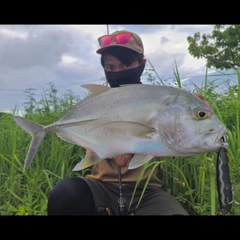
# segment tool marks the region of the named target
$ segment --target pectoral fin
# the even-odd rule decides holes
[[[123,136],[125,138],[129,137],[128,136],[132,137],[133,136],[141,138],[147,138],[151,137],[151,134],[156,132],[157,131],[153,128],[143,124],[142,123],[126,121],[116,121],[114,122],[109,122],[98,127],[90,130],[86,133],[90,133],[92,131],[96,131],[97,128],[99,129],[107,135],[108,134],[112,135],[116,135],[118,138]]]
[[[141,155],[135,154],[133,158],[130,162],[130,163],[128,167],[128,169],[134,169],[143,165],[152,159],[155,156],[147,155]]]

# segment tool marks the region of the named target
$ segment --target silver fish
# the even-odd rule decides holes
[[[18,116],[14,116],[15,122],[33,137],[25,160],[24,171],[28,168],[34,157],[43,139],[48,132],[54,132],[62,139],[70,143],[92,150],[93,154],[87,155],[74,167],[73,171],[78,171],[90,166],[106,158],[110,158],[129,153],[134,154],[128,168],[133,169],[138,167],[151,160],[154,156],[158,157],[169,156],[189,156],[204,152],[216,152],[222,145],[221,139],[226,131],[225,127],[216,116],[213,110],[197,97],[188,91],[176,87],[142,84],[127,85],[117,88],[110,88],[102,85],[86,84],[81,86],[88,89],[91,93],[61,117],[55,123],[45,126],[30,121]],[[226,148],[228,143],[224,143]]]

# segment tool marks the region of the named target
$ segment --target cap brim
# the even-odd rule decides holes
[[[126,45],[117,44],[113,45],[114,44],[107,46],[101,48],[96,51],[98,54],[102,54],[103,53],[105,49],[113,47],[122,47],[130,49],[138,53],[142,54],[142,52],[132,48]]]

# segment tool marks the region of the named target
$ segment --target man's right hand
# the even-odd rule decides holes
[[[127,154],[119,156],[118,156],[114,158],[115,162],[117,166],[124,167],[128,166],[131,159],[133,158],[134,154]]]
[[[129,163],[132,158],[133,158],[134,154],[123,154],[125,155],[121,155],[114,158],[115,162],[117,166],[124,167],[128,166]],[[93,151],[90,149],[86,149],[86,154],[87,156],[91,156],[93,155]]]

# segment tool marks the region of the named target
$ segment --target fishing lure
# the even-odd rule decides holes
[[[217,171],[217,180],[218,196],[221,212],[224,215],[228,213],[231,210],[233,201],[233,186],[230,180],[230,176],[229,172],[228,161],[227,151],[225,147],[221,146],[218,152],[217,161],[216,173]],[[223,137],[221,142],[225,142],[225,138]]]

